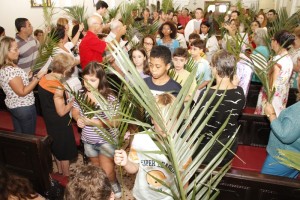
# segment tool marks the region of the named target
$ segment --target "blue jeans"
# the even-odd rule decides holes
[[[291,178],[297,178],[299,171],[295,169],[289,167],[279,163],[278,161],[268,154],[261,171],[262,174],[267,174],[279,176],[283,176]]]
[[[35,105],[33,104],[34,105],[21,107],[10,109],[9,110],[12,115],[13,124],[14,128],[14,132],[21,133],[29,134],[33,135],[35,134],[36,124],[36,119],[37,117]]]
[[[112,145],[108,143],[96,144],[90,144],[84,141],[83,140],[84,146],[85,155],[89,157],[97,157],[101,154],[109,158],[113,158],[114,157],[114,153],[115,149]]]

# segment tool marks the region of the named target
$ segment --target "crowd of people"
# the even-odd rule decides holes
[[[51,149],[58,167],[58,172],[65,176],[70,176],[69,166],[72,159],[76,158],[77,152],[72,127],[68,126],[71,116],[82,130],[81,135],[86,155],[90,158],[92,165],[104,169],[97,174],[95,169],[90,169],[93,173],[80,172],[79,176],[89,176],[84,178],[76,177],[70,181],[70,189],[84,181],[99,175],[99,179],[104,180],[106,185],[103,190],[107,199],[111,198],[111,190],[118,199],[121,195],[121,188],[116,178],[115,165],[121,165],[130,173],[138,173],[133,192],[134,197],[138,199],[154,199],[161,198],[168,199],[167,195],[159,194],[149,189],[141,163],[145,157],[135,151],[156,150],[155,144],[149,136],[142,134],[135,134],[129,156],[122,150],[117,150],[96,132],[102,132],[100,128],[95,130],[94,125],[108,129],[107,124],[111,124],[108,130],[113,136],[117,135],[117,123],[107,117],[104,112],[99,114],[102,120],[94,116],[91,120],[85,116],[79,102],[74,101],[71,95],[63,90],[67,85],[73,90],[82,92],[91,102],[98,103],[92,92],[95,88],[110,104],[109,109],[113,111],[119,107],[119,101],[114,90],[109,85],[107,76],[112,76],[104,70],[101,63],[108,62],[118,73],[123,74],[121,65],[112,57],[108,50],[110,41],[115,40],[122,46],[124,52],[132,62],[155,97],[161,110],[172,103],[191,73],[184,68],[190,58],[195,63],[196,75],[185,101],[193,97],[194,102],[198,103],[213,77],[216,84],[210,88],[204,102],[218,89],[218,93],[213,103],[217,102],[222,93],[227,90],[221,105],[216,112],[221,113],[214,116],[206,125],[203,132],[215,133],[231,114],[230,120],[219,140],[225,144],[238,128],[238,118],[245,106],[250,83],[259,81],[245,59],[237,59],[228,47],[239,37],[243,38],[240,51],[241,57],[251,57],[251,54],[261,54],[267,61],[271,60],[276,62],[269,76],[271,88],[275,88],[275,94],[272,102],[267,103],[266,92],[262,87],[259,96],[255,113],[267,115],[270,120],[272,129],[267,149],[268,156],[261,173],[272,174],[296,178],[300,172],[278,163],[276,148],[289,149],[300,153],[300,136],[299,117],[296,117],[300,110],[299,102],[285,110],[289,88],[299,88],[300,52],[300,26],[291,32],[284,30],[278,31],[271,39],[270,45],[264,39],[268,31],[277,22],[276,11],[272,9],[266,13],[259,11],[254,19],[250,19],[250,24],[240,20],[240,15],[248,15],[239,11],[233,5],[221,26],[225,34],[221,37],[216,35],[212,11],[205,14],[203,8],[195,8],[194,13],[195,17],[189,16],[189,10],[185,8],[176,12],[172,10],[166,11],[160,10],[151,12],[148,8],[143,9],[140,17],[135,9],[132,13],[135,22],[146,26],[157,22],[159,26],[156,34],[141,37],[136,47],[128,46],[126,35],[127,27],[117,18],[105,24],[103,18],[107,14],[108,6],[103,0],[96,3],[96,12],[87,19],[88,29],[84,30],[83,24],[75,23],[71,31],[68,18],[59,18],[54,28],[48,34],[39,29],[34,31],[29,19],[20,17],[15,20],[16,33],[15,37],[5,36],[5,29],[0,26],[0,84],[6,95],[5,103],[12,117],[15,132],[34,135],[36,123],[36,112],[33,91],[37,86],[48,135],[53,137]],[[46,35],[51,33],[58,40],[49,71],[32,71],[32,67],[38,57],[38,50]],[[221,148],[219,144],[214,146],[203,163],[208,163]],[[75,188],[66,190],[66,199],[73,199],[77,194]],[[233,158],[233,154],[227,154],[221,165],[225,164]],[[202,142],[198,151],[212,138],[207,135]],[[231,151],[235,152],[237,148],[237,141],[231,146]],[[270,59],[269,45],[276,54]],[[159,128],[153,122],[155,131],[160,132]],[[37,197],[32,191],[27,196]],[[173,71],[174,77],[171,77],[169,71]],[[83,78],[83,85],[79,79]],[[192,96],[195,90],[196,96]]]

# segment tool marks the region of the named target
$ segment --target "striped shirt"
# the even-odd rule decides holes
[[[36,59],[38,55],[39,42],[31,36],[26,40],[23,39],[16,34],[16,40],[19,50],[20,53],[19,54],[18,66],[24,70],[25,72],[29,72],[31,68],[35,63]]]
[[[82,130],[81,139],[86,142],[90,144],[100,144],[107,143],[107,141],[106,140],[98,134],[103,132],[102,131],[96,127],[92,126],[85,126]],[[109,102],[108,109],[112,116],[116,116],[118,111],[119,105],[117,102],[117,98],[112,95],[108,95],[107,101]],[[108,119],[108,118],[103,111],[93,117],[93,119],[97,119],[101,118],[104,119]],[[109,133],[113,135],[114,137],[115,138],[117,134],[118,130],[117,128],[113,128],[111,129],[107,129]],[[73,106],[73,107],[80,110],[80,115],[83,116],[84,116],[84,114],[79,105],[75,100]],[[99,104],[97,104],[101,107],[98,109],[104,110]]]

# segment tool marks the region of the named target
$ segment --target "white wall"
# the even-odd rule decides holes
[[[36,8],[32,8],[31,5],[30,0],[0,0],[0,26],[5,27],[6,35],[14,37],[16,32],[14,22],[16,18],[23,17],[28,18],[33,26],[34,30],[38,28],[43,29],[44,25],[43,10],[41,7]],[[84,3],[87,8],[87,14],[90,15],[95,12],[95,8],[93,5],[93,0],[72,0],[73,5],[82,5],[84,1]],[[54,24],[59,17],[67,17],[64,13],[61,8],[55,8],[55,12],[57,12],[57,14],[53,16],[53,22]],[[111,8],[114,4],[118,5],[122,0],[105,0],[108,4]],[[64,0],[59,1],[64,2]],[[94,0],[96,2],[98,0]]]

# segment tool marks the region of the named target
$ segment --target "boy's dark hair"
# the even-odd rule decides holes
[[[189,9],[187,8],[182,9],[185,10],[189,13]]]
[[[158,32],[160,36],[161,39],[162,37],[163,39],[164,35],[162,32],[164,26],[167,25],[169,26],[171,30],[170,37],[173,39],[175,39],[177,34],[177,29],[174,23],[169,21],[167,21],[163,23],[159,28]]]
[[[203,9],[198,7],[199,8],[194,9],[196,10],[194,11],[199,10],[203,12]]]
[[[295,36],[289,32],[285,30],[284,30],[277,32],[274,36],[274,40],[276,40],[281,47],[282,45],[282,47],[287,49],[292,43],[293,45],[294,39],[295,41]]]
[[[196,39],[194,40],[200,39],[200,35],[196,33],[191,33],[189,36],[189,40],[192,39]]]
[[[173,57],[179,57],[188,58],[188,53],[187,49],[180,47],[178,48],[176,48],[173,54]]]
[[[202,21],[201,25],[204,25],[208,27],[209,29],[211,26],[210,22],[206,20],[207,21]]]
[[[38,36],[39,33],[43,33],[44,32],[40,29],[36,29],[34,32],[34,36]]]
[[[108,4],[106,2],[102,1],[98,1],[96,4],[96,10],[99,10],[101,8],[106,8],[107,9],[108,8]]]
[[[171,52],[168,47],[164,46],[154,46],[151,51],[150,54],[150,59],[151,57],[154,58],[161,58],[164,62],[166,65],[170,63],[171,63]]]
[[[277,14],[275,10],[273,9],[271,9],[267,12],[272,12],[275,16]]]
[[[193,46],[203,50],[203,52],[205,52],[206,46],[206,42],[202,40],[198,39],[194,40],[191,44],[191,46]]]
[[[165,13],[161,8],[158,12],[159,15],[162,15],[162,13]]]
[[[238,11],[232,11],[232,13],[237,13],[237,16],[240,16],[240,12]]]
[[[170,9],[171,10],[167,10],[167,14],[169,15],[169,14],[174,12],[174,11]]]
[[[0,36],[5,30],[1,25],[0,28]]]
[[[15,21],[15,26],[18,32],[20,32],[20,31],[22,27],[26,27],[26,21],[28,21],[28,19],[26,18],[17,18]]]

